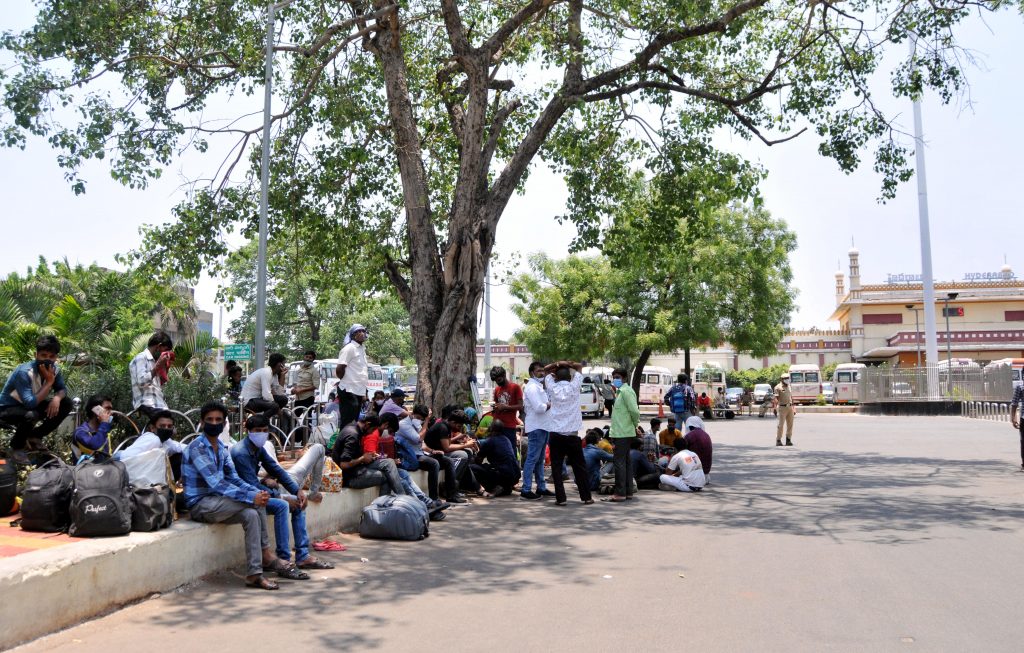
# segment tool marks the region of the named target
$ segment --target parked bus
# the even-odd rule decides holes
[[[336,375],[336,370],[338,363],[338,359],[323,359],[315,362],[320,374],[320,386],[316,396],[316,403],[321,404],[326,403],[331,392],[335,390],[339,380]],[[367,387],[368,395],[371,399],[376,390],[385,391],[385,374],[383,368],[379,365],[368,362],[368,382]]]
[[[672,385],[673,378],[670,370],[664,367],[650,366],[645,366],[643,369],[638,397],[639,404],[658,404],[662,399]]]
[[[724,393],[726,386],[726,374],[717,363],[709,362],[693,371],[692,382],[692,386],[698,398],[703,392],[714,401],[716,401],[718,390],[721,387]]]
[[[1024,373],[1024,358],[1005,358],[993,361],[986,366],[986,370],[1006,365],[1011,367],[1013,389],[1022,385]]]
[[[590,367],[584,367],[581,372],[584,378],[589,377],[596,384],[603,384],[606,379],[611,380],[613,368],[609,367],[595,366]]]
[[[867,367],[863,364],[857,363],[842,363],[837,366],[831,378],[834,390],[833,404],[844,404],[859,403],[859,378],[861,371]]]
[[[814,404],[823,391],[819,365],[809,364],[796,364],[789,367],[790,380],[790,390],[795,404]]]

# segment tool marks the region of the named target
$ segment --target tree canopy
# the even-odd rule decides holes
[[[512,308],[525,326],[517,334],[536,356],[549,359],[573,357],[579,360],[628,357],[634,360],[634,385],[639,385],[639,374],[652,353],[719,345],[727,341],[739,350],[758,355],[775,354],[794,303],[788,255],[795,247],[795,236],[763,209],[732,204],[705,215],[677,221],[678,239],[666,231],[659,240],[645,237],[637,225],[638,218],[661,206],[657,199],[631,205],[611,229],[609,249],[618,257],[570,257],[559,262],[540,255],[531,261],[533,273],[516,278],[510,291],[521,303]]]
[[[880,70],[887,48],[915,34],[921,39],[915,55],[892,70],[891,92],[904,98],[932,88],[948,101],[964,80],[954,29],[971,12],[1020,5],[1003,0],[857,0],[845,3],[792,0],[716,0],[708,2],[629,0],[404,1],[352,0],[330,3],[295,0],[281,3],[275,33],[277,111],[271,194],[273,234],[289,226],[301,231],[328,274],[364,271],[356,283],[368,287],[390,283],[409,313],[422,393],[439,404],[456,398],[471,370],[483,276],[503,211],[539,159],[564,176],[570,192],[565,218],[578,225],[577,249],[602,243],[607,217],[630,192],[629,172],[644,166],[655,168],[664,142],[707,143],[722,129],[772,145],[810,131],[842,170],[852,170],[870,149],[886,196],[910,176],[907,141],[878,107],[867,79]],[[47,138],[76,193],[86,189],[81,166],[90,159],[107,159],[116,180],[142,188],[187,147],[205,151],[219,135],[237,140],[230,156],[176,208],[173,222],[147,229],[134,260],[192,280],[203,270],[221,272],[230,252],[225,235],[239,230],[250,238],[255,231],[256,140],[261,129],[251,100],[263,87],[264,2],[40,0],[37,23],[23,33],[5,34],[0,44],[16,62],[4,75],[2,141],[23,148],[31,135]]]

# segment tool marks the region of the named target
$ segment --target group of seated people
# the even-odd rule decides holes
[[[632,467],[632,475],[638,490],[701,491],[710,481],[713,446],[701,417],[693,416],[687,419],[685,435],[676,428],[676,418],[670,415],[663,430],[659,418],[651,419],[649,431],[637,427],[637,438],[630,440],[630,463]],[[612,445],[603,429],[593,428],[588,430],[585,439],[584,456],[587,465],[588,479],[591,491],[601,491],[603,485],[609,488],[613,478],[612,461]]]

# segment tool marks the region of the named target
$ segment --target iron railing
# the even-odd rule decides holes
[[[859,386],[860,403],[942,400],[971,402],[982,401],[1008,402],[1012,396],[1013,389],[1012,372],[1008,365],[992,368],[976,368],[918,367],[903,368],[869,367],[861,371]]]

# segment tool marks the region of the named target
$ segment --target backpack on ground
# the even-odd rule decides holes
[[[139,532],[149,532],[169,527],[173,523],[174,515],[173,509],[174,493],[166,484],[156,484],[146,487],[132,487],[132,503],[131,530]]]
[[[67,530],[70,523],[69,508],[74,487],[73,470],[61,460],[55,458],[31,471],[27,476],[22,498],[20,527],[24,530],[43,532],[59,532]]]
[[[87,461],[78,465],[73,471],[75,487],[71,503],[71,525],[69,534],[78,537],[110,536],[128,534],[132,525],[132,494],[127,470],[121,461],[110,460],[102,462]]]
[[[0,458],[0,516],[6,516],[12,514],[17,511],[17,471],[15,465],[5,458]]]
[[[426,538],[429,534],[429,517],[426,507],[417,498],[406,495],[384,495],[376,499],[362,510],[359,528],[360,535],[365,538],[405,540],[415,541]]]

